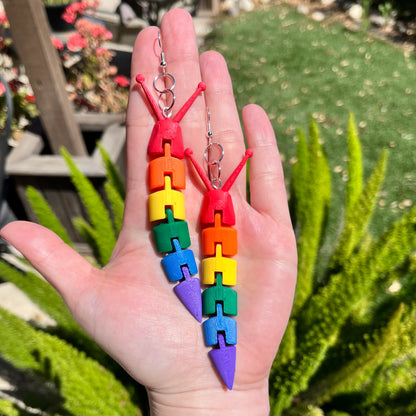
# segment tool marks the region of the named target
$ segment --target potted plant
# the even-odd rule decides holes
[[[24,72],[16,62],[16,57],[12,45],[7,17],[4,11],[0,11],[0,68],[2,75],[10,90],[14,108],[11,126],[11,136],[9,139],[9,145],[14,145],[18,142],[25,127],[37,116],[37,112],[34,95],[28,79]],[[0,84],[0,128],[4,128],[8,112],[4,110],[6,103],[4,84]]]
[[[71,24],[62,19],[62,16],[65,11],[66,7],[74,1],[72,0],[43,0],[50,27],[52,31],[59,32],[69,31],[73,28]]]
[[[126,108],[129,88],[129,81],[126,76],[118,74],[118,69],[112,63],[115,53],[108,48],[105,44],[112,39],[112,34],[102,25],[79,15],[84,13],[86,2],[76,2],[67,7],[62,18],[74,26],[74,32],[68,36],[65,43],[57,38],[51,38],[55,48],[59,51],[67,82],[67,91],[70,99],[73,103],[75,111],[84,119],[90,115],[93,119],[98,114],[107,114],[106,118],[113,117],[108,114],[118,114],[123,116]]]

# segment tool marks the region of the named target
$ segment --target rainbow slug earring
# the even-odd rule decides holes
[[[166,71],[166,64],[159,34],[158,39],[161,52],[161,65],[162,72],[155,77],[153,83],[154,89],[160,94],[158,104],[145,84],[145,77],[140,74],[136,76],[136,80],[141,86],[157,120],[153,129],[148,145],[148,154],[151,160],[148,167],[149,187],[150,193],[148,202],[149,214],[149,219],[154,225],[152,230],[157,251],[162,254],[167,254],[161,261],[165,274],[170,282],[180,282],[173,288],[176,294],[185,306],[200,323],[202,319],[201,291],[199,279],[191,276],[197,274],[198,270],[192,250],[187,249],[191,244],[188,227],[185,221],[185,209],[184,196],[178,189],[185,189],[185,164],[182,160],[184,156],[183,138],[179,123],[200,93],[205,90],[205,84],[200,81],[196,90],[175,116],[171,119],[175,96],[173,90],[176,84],[174,76]],[[158,84],[163,83],[163,87],[159,88]]]
[[[192,149],[186,149],[185,153],[191,161],[207,189],[204,198],[200,216],[200,221],[202,229],[202,252],[205,257],[202,261],[202,284],[212,285],[203,291],[202,298],[203,315],[210,317],[202,323],[205,344],[214,348],[208,353],[218,373],[228,388],[232,390],[234,379],[236,358],[237,328],[236,322],[231,316],[237,316],[237,292],[229,287],[236,285],[237,277],[237,265],[236,260],[229,258],[237,254],[237,231],[233,226],[235,222],[235,214],[231,196],[228,192],[248,159],[253,153],[250,149],[246,150],[244,158],[239,164],[223,186],[220,177],[221,170],[220,163],[224,155],[223,147],[218,143],[213,143],[208,111],[208,134],[209,142],[204,154],[204,158],[208,165],[210,179],[193,157]],[[210,157],[213,153],[218,155],[214,160]]]

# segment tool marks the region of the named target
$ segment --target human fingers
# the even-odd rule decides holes
[[[164,52],[167,65],[166,70],[176,79],[176,85],[174,91],[176,99],[173,109],[173,118],[180,111],[185,103],[195,92],[201,81],[201,75],[199,61],[199,52],[192,18],[189,13],[182,9],[174,9],[165,14],[161,23],[161,31],[162,47]],[[205,123],[205,105],[203,93],[200,93],[184,115],[182,120],[178,120],[180,124],[184,141],[184,147],[190,147],[195,151],[200,152],[204,145]]]
[[[287,197],[284,180],[284,175],[279,153],[273,128],[264,110],[259,106],[251,104],[245,107],[242,112],[243,118],[243,122],[248,146],[253,150],[253,156],[250,163],[250,198],[252,207],[262,214],[266,215],[275,220],[286,225],[291,228]]]
[[[186,146],[193,146],[192,139],[203,134],[203,124],[199,120],[204,112],[204,99],[199,96],[181,120],[175,120],[175,116],[181,108],[184,103],[195,91],[201,80],[199,68],[198,51],[192,19],[188,13],[183,10],[174,10],[165,14],[161,26],[159,43],[158,29],[154,27],[146,29],[139,34],[135,44],[132,61],[132,78],[141,73],[144,77],[144,83],[153,99],[157,109],[152,108],[141,86],[137,83],[131,90],[127,115],[127,190],[123,234],[140,229],[146,229],[147,224],[146,215],[146,209],[142,209],[144,198],[147,192],[146,181],[146,171],[147,161],[146,154],[147,144],[152,132],[153,127],[158,118],[154,112],[159,112],[158,103],[159,96],[153,87],[153,79],[163,71],[160,66],[162,50],[167,63],[166,72],[174,77],[176,84],[174,89],[175,101],[172,111],[174,121],[180,122],[182,133]],[[157,84],[159,88],[163,88],[163,82],[170,80],[162,76]]]
[[[155,121],[155,114],[147,101],[139,84],[134,81],[137,74],[142,74],[148,87],[152,89],[153,79],[159,70],[159,60],[157,54],[157,36],[158,28],[150,27],[141,31],[136,40],[133,51],[131,69],[132,81],[126,118],[126,133],[127,137],[126,150],[126,196],[124,218],[123,222],[125,230],[133,231],[139,229],[145,229],[146,219],[145,197],[147,193],[146,175],[147,163],[147,146]]]
[[[1,231],[1,236],[23,254],[36,270],[43,275],[60,294],[79,322],[87,330],[92,321],[90,303],[86,298],[94,293],[93,286],[97,283],[98,271],[80,255],[60,239],[56,234],[44,227],[34,223],[19,221],[7,224]]]
[[[210,115],[210,122],[213,134],[213,142],[219,143],[224,149],[224,158],[221,164],[221,176],[223,182],[227,180],[232,172],[240,161],[244,154],[245,146],[238,113],[233,92],[232,83],[225,60],[219,53],[212,51],[201,54],[200,62],[202,77],[207,86],[205,93],[206,104],[209,109]],[[244,174],[240,174],[233,189],[237,188],[245,198],[246,180]]]

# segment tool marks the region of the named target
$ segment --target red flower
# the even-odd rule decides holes
[[[6,13],[4,11],[0,11],[0,24],[6,24],[8,22],[7,19]]]
[[[69,36],[67,42],[67,47],[71,52],[75,52],[88,46],[88,42],[87,41],[81,34],[77,33],[76,33]]]
[[[111,40],[112,38],[112,33],[109,31],[104,27],[98,24],[96,24],[92,27],[91,28],[91,35],[95,38],[100,38],[106,40]]]
[[[95,51],[96,55],[105,55],[107,53],[107,49],[106,49],[102,47],[98,47]]]
[[[62,50],[64,49],[64,45],[62,41],[59,39],[55,37],[51,37],[51,40],[54,47],[58,50]]]
[[[88,6],[86,2],[74,2],[67,6],[62,16],[62,19],[69,23],[73,24],[77,18],[78,14],[83,14],[85,10]]]
[[[30,94],[28,94],[24,97],[23,101],[28,104],[31,103],[35,103],[35,96]]]
[[[128,87],[130,84],[129,80],[124,76],[123,75],[119,75],[114,78],[114,82],[122,87]]]
[[[0,83],[0,96],[2,96],[6,91],[6,89],[3,83]]]
[[[83,36],[88,37],[92,37],[98,41],[102,41],[109,40],[113,37],[110,31],[109,31],[103,26],[99,24],[91,22],[90,20],[84,18],[77,21],[75,27]]]

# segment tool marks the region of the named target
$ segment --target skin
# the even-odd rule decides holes
[[[209,348],[204,345],[201,326],[188,312],[176,297],[160,266],[161,256],[155,251],[147,215],[147,145],[155,120],[139,86],[132,85],[127,114],[127,192],[123,226],[110,262],[100,270],[93,267],[49,230],[33,223],[18,221],[4,227],[0,235],[20,251],[41,274],[56,288],[81,326],[140,383],[146,386],[152,415],[265,415],[269,413],[268,382],[269,372],[286,327],[293,301],[297,267],[296,243],[289,215],[283,172],[273,130],[265,112],[257,105],[246,106],[241,113],[247,143],[254,153],[250,163],[250,182],[251,205],[247,202],[245,169],[239,176],[230,191],[235,207],[239,243],[237,284],[234,288],[238,293],[238,336],[236,372],[233,391],[229,391],[222,385],[208,357]],[[185,147],[191,147],[197,160],[203,165],[203,153],[206,146],[206,106],[210,109],[214,140],[222,144],[225,152],[221,176],[225,181],[244,155],[245,145],[226,64],[221,54],[210,51],[199,56],[191,17],[184,10],[172,10],[163,17],[161,35],[168,71],[176,78],[174,114],[203,80],[207,86],[206,91],[199,97],[181,122]],[[152,80],[159,71],[160,51],[157,41],[157,28],[151,27],[140,32],[135,43],[132,64],[132,78],[140,72],[145,76],[148,87],[153,91]],[[187,161],[186,215],[195,257],[200,260],[198,216],[205,188]]]

